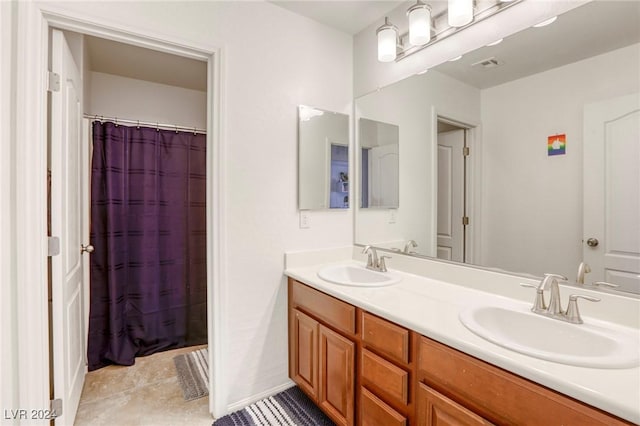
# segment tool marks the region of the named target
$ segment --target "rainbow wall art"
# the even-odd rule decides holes
[[[559,135],[549,136],[548,139],[547,149],[548,151],[548,156],[560,155],[564,155],[566,152],[566,134],[557,134]]]

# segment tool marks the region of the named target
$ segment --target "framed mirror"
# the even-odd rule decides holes
[[[323,110],[317,108],[301,105],[298,109],[298,151],[299,155],[298,170],[298,208],[302,210],[345,209],[349,207],[349,157],[348,153],[349,137],[349,115]]]
[[[589,263],[591,272],[584,276],[584,282],[607,281],[619,285],[618,291],[640,293],[640,175],[636,164],[640,154],[640,2],[621,1],[592,1],[559,16],[552,25],[524,30],[492,45],[468,53],[459,60],[442,64],[421,75],[415,75],[355,100],[355,119],[366,118],[399,125],[399,193],[403,202],[394,213],[356,208],[355,242],[415,255],[454,261],[530,277],[541,277],[545,272],[566,275],[571,283],[579,281],[578,268],[581,262]]]

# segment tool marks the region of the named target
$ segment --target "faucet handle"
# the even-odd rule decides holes
[[[590,284],[593,286],[602,287],[613,288],[617,288],[620,286],[617,284],[611,283],[603,281],[597,281]]]
[[[378,266],[377,270],[381,272],[387,272],[386,263],[385,264],[385,259],[390,259],[391,257],[392,256],[381,255],[383,256],[379,256],[378,262]]]
[[[577,324],[582,324],[583,322],[580,315],[578,307],[577,299],[580,298],[593,302],[598,302],[602,299],[584,295],[578,295],[574,294],[570,295],[567,310],[565,315],[567,320],[572,323]]]
[[[546,311],[547,307],[546,303],[544,299],[544,291],[538,286],[530,284],[524,283],[520,283],[520,286],[530,288],[536,289],[536,297],[534,301],[534,304],[531,310],[536,313],[540,313]]]

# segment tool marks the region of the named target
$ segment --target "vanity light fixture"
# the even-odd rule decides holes
[[[448,24],[453,27],[461,27],[466,25],[473,21],[474,15],[473,11],[474,7],[473,0],[448,0]]]
[[[486,45],[488,47],[495,46],[501,43],[504,39],[502,38],[499,39],[493,42]]]
[[[434,13],[431,6],[423,0],[418,0],[406,12],[408,19],[408,31],[400,33],[398,28],[390,22],[389,18],[385,17],[384,24],[377,28],[376,32],[377,40],[377,54],[379,62],[389,62],[401,60],[437,42],[445,39],[470,26],[486,19],[523,1],[519,0],[447,0],[448,9],[441,12]],[[489,45],[500,43],[497,41]],[[442,0],[431,0],[435,2]]]
[[[414,46],[424,45],[431,40],[431,7],[423,2],[422,0],[417,0],[417,3],[409,8],[406,12],[409,20],[409,43]]]
[[[376,34],[377,34],[378,50],[378,60],[381,62],[391,62],[395,60],[397,55],[398,37],[398,29],[395,25],[391,24],[388,17],[385,17],[385,23],[377,29]]]
[[[452,58],[447,61],[452,62],[453,62],[457,61],[461,59],[463,55],[459,55],[459,56]]]
[[[555,16],[553,17],[548,19],[541,22],[532,26],[535,28],[540,28],[551,24],[557,20],[557,16]]]

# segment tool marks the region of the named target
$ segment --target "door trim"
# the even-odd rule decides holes
[[[20,143],[15,144],[16,220],[16,234],[21,236],[15,242],[17,296],[16,317],[27,321],[18,321],[17,334],[28,338],[19,339],[17,351],[17,390],[20,407],[48,409],[49,391],[47,293],[46,192],[47,142],[47,95],[45,81],[48,59],[49,28],[54,27],[109,39],[178,55],[208,61],[207,122],[207,228],[207,249],[208,333],[211,373],[209,409],[216,418],[225,415],[228,409],[223,350],[226,342],[225,270],[225,244],[224,189],[225,149],[223,137],[224,76],[223,72],[224,52],[219,45],[204,45],[148,32],[138,28],[107,23],[97,18],[60,9],[54,4],[26,2],[18,2],[16,31],[18,55],[16,63],[16,91],[21,95],[16,98],[16,138]]]

